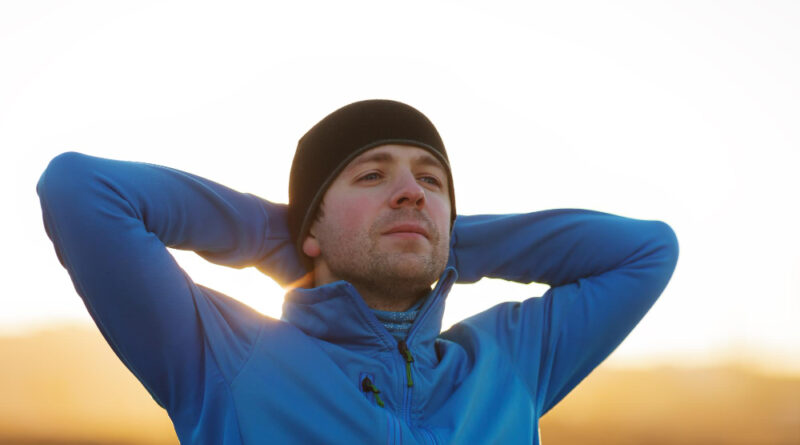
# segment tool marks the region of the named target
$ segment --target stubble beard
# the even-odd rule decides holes
[[[354,285],[364,297],[387,307],[410,306],[420,297],[427,295],[432,285],[439,277],[445,268],[449,253],[448,238],[443,240],[433,223],[425,216],[413,216],[394,214],[389,217],[375,222],[368,231],[360,232],[352,239],[345,239],[335,234],[320,240],[321,244],[322,257],[333,275]],[[428,240],[400,241],[395,243],[385,239],[381,232],[395,221],[410,221],[416,221],[427,229],[429,236]],[[431,249],[420,249],[419,243],[430,243]]]

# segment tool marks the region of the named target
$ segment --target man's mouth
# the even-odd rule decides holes
[[[403,224],[395,225],[382,234],[386,235],[390,235],[398,237],[413,239],[417,239],[422,237],[427,239],[429,236],[428,231],[421,225],[410,223],[405,223]]]

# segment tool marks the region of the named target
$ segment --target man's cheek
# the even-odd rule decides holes
[[[432,198],[431,204],[429,207],[429,212],[439,226],[446,225],[449,232],[450,216],[451,216],[449,198],[444,198],[440,196],[436,196]]]
[[[364,221],[367,217],[368,211],[370,208],[370,200],[363,198],[355,198],[341,204],[340,224],[349,230],[348,231],[356,230],[364,225]]]

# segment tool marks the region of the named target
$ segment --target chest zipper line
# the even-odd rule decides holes
[[[400,353],[403,357],[405,361],[406,368],[407,384],[408,387],[413,387],[414,383],[412,377],[411,368],[411,364],[414,360],[412,355],[405,341],[401,339],[398,343],[398,349]]]
[[[400,415],[410,427],[412,425],[411,418],[411,394],[414,383],[411,370],[411,365],[414,360],[406,341],[414,336],[419,327],[427,318],[431,312],[433,305],[438,299],[442,298],[442,289],[451,286],[453,279],[451,273],[447,280],[439,282],[431,295],[432,301],[426,304],[423,311],[419,313],[417,318],[408,333],[406,339],[398,341],[398,350],[404,362],[406,371],[407,383],[404,393],[403,402],[400,412]],[[423,434],[427,434],[436,443],[430,432],[425,431]]]
[[[403,393],[403,403],[400,412],[400,417],[405,420],[408,425],[412,426],[411,415],[411,401],[413,382],[411,371],[411,364],[414,360],[407,345],[406,341],[400,340],[398,343],[398,350],[400,354],[401,361],[405,364],[407,383]]]

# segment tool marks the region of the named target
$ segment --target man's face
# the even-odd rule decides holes
[[[448,258],[450,227],[450,204],[447,172],[440,162],[426,150],[417,147],[401,145],[383,145],[367,151],[349,163],[327,190],[321,206],[322,216],[312,225],[309,236],[304,240],[303,251],[315,260],[315,273],[328,276],[316,276],[317,285],[341,279],[352,282],[378,286],[394,285],[420,289],[431,285],[443,272]]]

